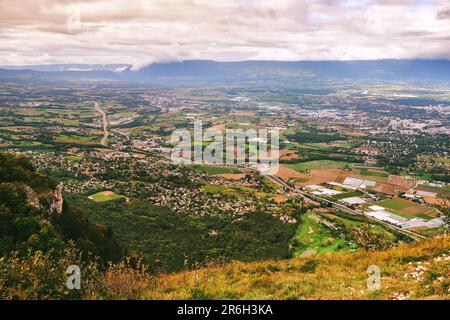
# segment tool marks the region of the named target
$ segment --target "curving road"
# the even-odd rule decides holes
[[[101,109],[100,105],[96,102],[94,102],[95,108],[95,110],[101,114],[102,115],[103,127],[104,135],[102,139],[101,140],[101,144],[105,146],[107,146],[107,140],[109,135],[108,128],[108,123],[106,113]]]

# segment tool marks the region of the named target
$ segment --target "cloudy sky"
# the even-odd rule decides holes
[[[441,58],[450,59],[450,0],[319,0],[315,1],[297,0],[20,0],[0,0],[0,65],[59,63],[131,63],[137,67],[156,61],[175,61],[191,59],[208,59],[220,61],[251,60],[336,60],[396,58]]]

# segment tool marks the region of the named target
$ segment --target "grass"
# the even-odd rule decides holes
[[[410,206],[409,204],[404,202],[397,198],[393,198],[393,199],[384,200],[380,202],[376,203],[376,205],[389,209],[393,210],[397,212],[407,208]]]
[[[361,169],[360,170],[360,175],[363,176],[370,176],[374,177],[387,178],[389,175],[389,173],[381,171],[371,171],[371,170],[367,168],[363,168]]]
[[[429,172],[427,172],[421,171],[423,172],[419,172],[416,176],[417,179],[428,181],[430,182],[433,181],[433,174]]]
[[[340,146],[338,147],[343,148],[353,148],[358,145],[354,143],[343,143],[338,145]]]
[[[65,158],[72,161],[82,161],[83,159],[83,157],[81,156],[68,155],[63,158]]]
[[[319,256],[327,253],[347,249],[349,251],[350,247],[346,242],[344,237],[337,238],[332,235],[330,229],[314,220],[312,217],[313,213],[309,213],[301,216],[301,221],[295,235],[292,240],[293,245],[295,249],[293,253],[293,257],[297,257],[302,254],[315,255]]]
[[[116,193],[109,191],[102,191],[104,192],[99,192],[88,197],[90,199],[96,202],[105,202],[119,199],[123,198],[127,198],[125,196],[116,194]]]
[[[304,143],[297,146],[300,148],[316,150],[323,150],[333,148],[325,143]]]
[[[418,187],[422,187],[428,189],[439,191],[444,189],[446,187],[437,186],[433,186],[425,184],[419,184]]]
[[[161,130],[161,127],[159,126],[153,125],[150,125],[146,126],[141,126],[135,127],[129,132],[130,136],[136,136],[140,134],[145,131],[150,132],[157,132]]]
[[[410,299],[448,299],[448,288],[449,282],[447,261],[435,259],[450,249],[450,237],[422,241],[381,252],[367,252],[362,251],[305,258],[296,258],[288,260],[251,263],[243,263],[235,262],[230,264],[174,274],[162,275],[151,281],[141,298],[154,299],[192,299],[199,295],[214,299],[364,299],[393,300],[397,295],[404,294]],[[381,270],[381,288],[377,290],[369,290],[366,285],[368,277],[367,268],[371,265],[378,265]],[[426,266],[422,281],[418,281],[411,276],[419,264]]]
[[[426,220],[431,220],[435,217],[432,217],[428,215],[423,213],[420,213],[415,216]]]
[[[334,168],[345,167],[346,165],[351,166],[355,165],[353,164],[355,163],[344,162],[346,161],[323,160],[313,160],[315,161],[311,161],[293,164],[287,164],[288,167],[297,171],[301,172],[305,172],[309,170],[322,169]]]
[[[200,166],[196,166],[193,168],[195,172],[200,173],[204,173],[213,175],[218,174],[240,173],[242,172],[238,170],[238,169],[226,167],[209,166],[205,165],[198,165]]]
[[[401,216],[407,219],[412,219],[417,217],[425,219],[430,220],[434,218],[434,211],[428,207],[416,203],[403,200],[399,198],[395,198],[391,199],[385,200],[375,203],[374,204],[385,208],[392,212]]]
[[[83,265],[83,275],[82,290],[71,297],[65,291],[67,265],[77,261],[77,255],[68,253],[57,259],[41,252],[31,255],[25,259],[5,257],[1,269],[4,281],[1,293],[3,299],[47,299],[51,293],[51,299],[146,300],[195,300],[202,299],[225,300],[393,300],[401,297],[411,300],[448,300],[450,281],[448,270],[448,262],[445,258],[450,248],[450,236],[423,240],[378,252],[367,252],[363,251],[325,255],[318,257],[298,258],[279,260],[267,260],[263,262],[236,262],[211,264],[207,267],[170,273],[162,271],[152,275],[147,273],[140,267],[132,267],[132,263],[109,264],[104,267],[90,262]],[[372,274],[367,272],[370,265],[379,266],[381,273],[381,286],[378,290],[368,288],[367,283]],[[210,241],[190,239],[190,244],[197,240],[197,245],[202,245]],[[175,246],[166,248],[169,255],[174,256]],[[182,253],[177,255],[182,264],[186,258]],[[159,235],[149,228],[145,234]],[[154,242],[158,244],[166,242],[162,239]],[[119,219],[124,216],[119,214],[115,217]]]
[[[416,217],[415,215],[407,214],[399,212],[396,212],[396,214],[400,216],[409,220],[412,219]]]
[[[56,143],[72,144],[85,145],[94,145],[99,144],[98,137],[94,136],[89,136],[69,135],[65,135],[63,134],[56,137],[55,140]]]
[[[307,178],[296,178],[292,181],[296,183],[301,183],[309,181],[309,179]]]

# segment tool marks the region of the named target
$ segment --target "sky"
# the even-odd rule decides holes
[[[344,60],[436,58],[450,60],[450,0],[444,0],[248,0],[25,0],[0,0],[0,65],[18,65],[64,63],[130,63],[137,69],[150,63],[199,59],[222,61],[261,60]]]

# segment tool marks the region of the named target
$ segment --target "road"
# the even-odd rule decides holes
[[[95,108],[95,110],[101,114],[102,115],[103,127],[104,135],[102,139],[101,140],[101,144],[105,146],[107,146],[107,140],[109,135],[108,128],[108,123],[106,113],[101,109],[100,105],[96,102],[94,102]]]
[[[328,204],[334,208],[347,213],[354,215],[361,215],[354,210],[343,205],[316,195],[311,194],[298,189],[295,189],[298,193],[304,196],[312,199],[318,202]],[[401,228],[383,221],[366,216],[370,220],[378,223],[392,230],[395,230],[408,236],[414,239],[423,239],[427,238],[427,237],[412,231]],[[278,184],[289,190],[293,190],[294,188],[287,184],[279,178],[275,176],[265,176],[273,182]]]

